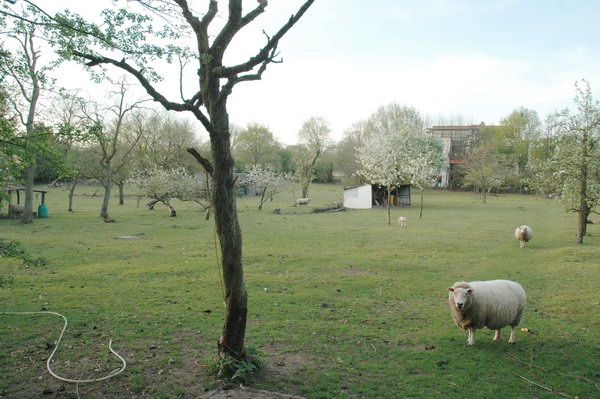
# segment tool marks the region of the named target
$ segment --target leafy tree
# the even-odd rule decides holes
[[[292,183],[292,177],[287,173],[278,172],[268,167],[255,166],[249,170],[244,182],[247,185],[257,188],[260,192],[261,196],[258,209],[261,210],[265,202],[272,199],[276,194],[291,187]]]
[[[260,0],[257,6],[246,13],[242,12],[242,0],[230,0],[222,28],[215,30],[211,26],[218,13],[218,1],[210,0],[205,14],[200,16],[190,6],[188,0],[140,0],[130,5],[128,9],[104,10],[101,24],[93,24],[76,14],[65,12],[50,18],[47,24],[55,27],[57,32],[54,43],[65,58],[81,61],[89,67],[108,66],[127,72],[136,78],[153,100],[161,104],[165,109],[193,114],[209,133],[211,144],[211,160],[190,148],[191,153],[211,177],[211,200],[215,213],[216,228],[221,244],[226,310],[223,335],[219,342],[220,351],[235,357],[243,356],[247,313],[247,295],[243,278],[242,257],[242,238],[235,205],[235,179],[233,175],[234,162],[232,158],[227,100],[236,85],[243,82],[259,80],[269,64],[276,61],[278,45],[283,36],[298,22],[315,0],[306,0],[279,30],[267,37],[266,42],[254,56],[230,66],[224,64],[224,58],[231,42],[243,29],[267,9],[267,0]],[[170,63],[175,60],[182,61],[172,73],[182,79],[190,70],[191,81],[199,84],[193,93],[184,93],[183,87],[192,87],[188,82],[180,84],[181,101],[174,101],[159,91],[158,81],[160,77],[154,67],[165,64],[161,60]],[[156,31],[153,16],[157,16],[162,29]],[[186,69],[187,61],[192,61],[194,65]],[[12,13],[13,17],[19,18],[19,13]],[[193,40],[192,48],[185,46]]]
[[[546,197],[551,197],[557,195],[559,191],[558,186],[558,182],[554,176],[557,172],[558,165],[555,161],[554,156],[558,140],[557,136],[552,134],[550,128],[547,133],[543,135],[534,142],[532,147],[530,164],[529,169],[529,173],[525,181],[527,185],[533,189],[537,193]]]
[[[298,134],[299,143],[302,149],[300,155],[297,160],[297,166],[296,170],[297,178],[300,183],[302,191],[302,197],[307,198],[310,183],[313,177],[313,169],[318,159],[329,144],[331,131],[328,123],[323,117],[312,117],[304,123]]]
[[[277,152],[279,145],[270,129],[266,126],[258,123],[249,123],[246,128],[240,131],[237,137],[236,146],[236,162],[246,163],[251,168],[268,165],[272,166],[276,166],[278,159]]]
[[[16,133],[15,126],[16,122],[10,118],[6,102],[7,94],[3,87],[0,85],[0,210],[3,203],[9,200],[7,191],[6,190],[7,186],[13,183],[16,175],[20,173],[20,157],[16,154],[20,153],[21,148],[19,145],[20,141]]]
[[[313,168],[313,174],[312,181],[319,183],[334,183],[333,168],[334,166],[331,155],[327,150],[320,159],[318,159]]]
[[[593,99],[589,83],[583,79],[581,84],[575,83],[576,93],[574,100],[577,110],[575,114],[567,109],[549,116],[548,123],[559,134],[553,158],[554,170],[554,177],[558,183],[558,192],[568,211],[577,212],[578,218],[577,243],[582,244],[587,231],[587,221],[590,214],[600,202],[600,104]]]
[[[161,203],[168,207],[171,217],[176,217],[177,214],[171,200],[177,199],[181,201],[193,201],[201,205],[205,212],[208,208],[207,199],[208,199],[206,182],[197,176],[190,175],[182,168],[176,168],[174,169],[160,169],[146,170],[134,173],[129,180],[133,185],[137,192],[142,193],[151,200],[147,205],[149,209],[153,209],[157,203]]]
[[[190,121],[182,118],[178,118],[176,114],[165,112],[139,113],[135,115],[135,125],[138,129],[129,129],[124,132],[130,142],[135,136],[134,131],[141,129],[145,130],[132,152],[132,169],[139,169],[166,168],[164,169],[183,168],[189,172],[198,172],[199,165],[194,159],[190,157],[187,148],[200,148],[203,144],[196,134],[196,129]]]
[[[135,136],[132,143],[123,144],[122,138],[129,118],[142,104],[144,100],[138,100],[128,103],[126,97],[128,89],[126,81],[123,79],[119,82],[117,91],[113,92],[114,104],[103,109],[96,103],[89,102],[84,104],[83,112],[90,126],[89,131],[100,152],[100,163],[102,170],[100,174],[96,174],[96,178],[100,181],[104,189],[104,195],[100,213],[100,217],[107,219],[112,187],[115,177],[115,172],[119,172],[126,164],[133,149],[144,132],[143,128],[138,124]],[[113,119],[109,119],[108,115],[112,115]],[[117,166],[115,161],[119,161]]]
[[[528,175],[531,158],[532,156],[533,144],[541,137],[542,125],[536,111],[522,107],[515,110],[499,122],[501,126],[498,130],[500,135],[499,151],[506,156],[507,160],[514,170],[513,174],[513,185],[517,187],[521,192],[526,182],[525,180]]]
[[[8,41],[8,45],[3,42],[0,51],[0,71],[11,94],[7,99],[19,122],[25,130],[24,134],[29,139],[26,147],[21,146],[21,159],[25,172],[25,189],[24,210],[22,218],[22,224],[28,224],[33,222],[33,190],[35,175],[35,154],[39,148],[35,147],[44,141],[34,137],[36,133],[36,120],[39,114],[39,102],[42,90],[51,86],[52,82],[48,77],[48,73],[55,65],[51,63],[42,64],[40,51],[38,45],[40,29],[38,23],[43,18],[36,8],[26,3],[25,6],[18,7],[19,19],[9,19],[8,24],[1,34]],[[3,1],[0,5],[0,11],[4,11],[8,4]],[[0,23],[0,29],[4,24],[4,18]]]
[[[490,127],[484,127],[475,143],[474,142],[466,152],[464,162],[460,167],[464,174],[463,184],[466,186],[472,186],[479,190],[483,203],[487,203],[487,194],[494,188],[500,187],[505,181],[510,172],[509,163],[504,155],[499,152],[498,143],[495,139],[496,135],[496,131]]]
[[[443,150],[441,141],[434,137],[427,135],[421,134],[411,138],[410,146],[411,148],[409,157],[408,172],[410,183],[421,190],[420,201],[420,212],[419,217],[422,218],[423,212],[423,198],[425,188],[433,186],[438,183],[438,176],[440,171],[444,165]]]
[[[358,149],[363,145],[364,139],[364,133],[367,121],[355,122],[349,129],[344,132],[343,138],[333,147],[333,155],[334,169],[344,175],[343,180],[345,184],[359,184],[357,172],[359,168],[358,157]]]
[[[424,134],[424,123],[422,117],[416,109],[395,104],[380,107],[368,120],[363,144],[358,151],[358,162],[360,166],[357,173],[370,183],[385,186],[387,190],[387,197],[390,198],[392,190],[399,185],[410,183],[411,179],[412,163],[418,153],[416,143]],[[390,200],[387,204],[388,224],[391,224]]]

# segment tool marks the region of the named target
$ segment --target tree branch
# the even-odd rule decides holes
[[[200,154],[193,148],[188,148],[187,150],[203,167],[207,173],[208,174],[212,177],[213,173],[214,173],[214,169],[210,161],[205,158]]]
[[[230,67],[218,67],[212,72],[218,77],[229,78],[243,72],[248,72],[263,62],[270,62],[269,58],[273,56],[272,50],[276,48],[279,41],[289,30],[303,15],[309,7],[313,4],[314,0],[307,0],[299,9],[297,13],[291,16],[287,23],[276,33],[258,53],[256,56],[252,57],[246,62]],[[215,39],[215,44],[218,42]]]
[[[180,112],[187,111],[192,112],[203,125],[210,134],[213,129],[210,121],[202,112],[198,107],[188,103],[176,103],[170,101],[156,90],[150,82],[141,72],[133,67],[124,60],[118,61],[111,58],[88,54],[77,51],[73,51],[73,55],[90,61],[86,65],[90,67],[105,64],[109,64],[117,67],[127,72],[135,77],[154,101],[159,102],[165,109]]]

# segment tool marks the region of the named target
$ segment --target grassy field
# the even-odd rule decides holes
[[[485,206],[474,193],[426,192],[424,218],[419,220],[417,207],[393,210],[393,217],[408,216],[407,228],[387,224],[386,211],[375,209],[311,215],[310,207],[292,208],[292,194],[282,194],[259,211],[256,197],[237,202],[244,239],[244,265],[250,305],[247,342],[262,351],[267,366],[253,384],[259,388],[316,398],[596,398],[600,397],[600,226],[590,225],[586,245],[575,245],[576,215],[566,214],[559,203],[530,196],[506,195],[491,197]],[[120,366],[107,350],[109,338],[129,364],[124,373],[108,381],[77,386],[58,382],[45,372],[45,362],[62,327],[62,319],[46,315],[30,316],[0,315],[0,398],[60,397],[69,398],[199,398],[217,383],[207,367],[214,359],[222,325],[223,305],[216,260],[213,225],[192,204],[179,204],[177,218],[170,218],[166,209],[147,210],[135,207],[135,199],[128,197],[123,207],[113,198],[110,213],[117,223],[103,223],[98,217],[101,198],[76,196],[73,213],[66,212],[66,192],[55,188],[48,194],[49,217],[25,226],[14,220],[0,220],[0,238],[19,240],[28,254],[48,258],[48,266],[24,267],[16,260],[0,258],[0,311],[57,311],[69,318],[69,325],[53,366],[57,372],[71,378],[94,378]],[[508,328],[501,342],[492,342],[493,331],[478,330],[476,347],[467,347],[465,334],[453,324],[447,304],[447,287],[455,282],[500,278],[519,281],[528,293],[528,302],[521,325],[531,332],[518,332],[516,345],[507,344]],[[313,206],[324,205],[341,198],[341,186],[312,186]],[[522,250],[512,234],[519,223],[532,226],[536,237]],[[273,208],[281,208],[281,215],[272,214]]]

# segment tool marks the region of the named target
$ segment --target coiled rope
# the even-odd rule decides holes
[[[106,376],[98,378],[88,379],[71,379],[60,376],[53,372],[50,365],[51,361],[55,354],[61,341],[68,324],[66,317],[59,313],[50,311],[39,311],[37,312],[0,312],[0,314],[7,315],[24,315],[45,314],[49,314],[59,316],[64,320],[64,325],[59,337],[51,354],[47,360],[46,365],[48,372],[55,378],[64,382],[73,383],[88,383],[106,380],[119,374],[125,370],[127,364],[124,358],[112,349],[112,338],[109,342],[109,349],[122,363],[122,367],[118,370]]]

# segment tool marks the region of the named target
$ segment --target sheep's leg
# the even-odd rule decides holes
[[[515,333],[515,327],[513,326],[511,326],[511,332],[510,337],[508,342],[510,343],[514,343],[516,342]]]
[[[522,241],[521,239],[520,244],[520,248],[524,248],[525,246],[525,241]]]
[[[499,329],[497,330],[495,330],[495,335],[493,339],[495,341],[499,340],[501,337],[501,330]]]
[[[473,328],[468,328],[468,345],[472,345],[471,346],[475,345],[475,333]]]

